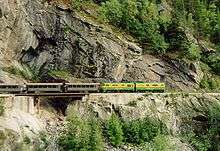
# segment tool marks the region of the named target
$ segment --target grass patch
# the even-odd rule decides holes
[[[4,71],[19,77],[23,78],[27,80],[38,81],[39,79],[38,74],[35,69],[32,69],[26,66],[19,67],[11,66],[10,67],[6,67],[2,69]]]
[[[67,78],[71,77],[73,75],[71,73],[65,70],[51,70],[51,72],[50,70],[48,74],[53,77],[57,77],[66,79]]]

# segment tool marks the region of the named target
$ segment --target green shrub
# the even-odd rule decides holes
[[[201,52],[198,46],[193,43],[191,44],[189,44],[187,49],[185,50],[185,54],[186,58],[190,59],[191,60],[200,60],[201,56],[200,54]]]
[[[101,14],[103,19],[106,21],[108,20],[111,23],[115,25],[119,25],[123,14],[122,10],[122,6],[118,0],[108,0],[110,1],[106,1],[106,3],[102,3],[102,7],[100,9]]]
[[[184,137],[190,145],[194,147],[196,150],[201,151],[205,151],[209,150],[209,149],[211,146],[210,138],[206,135],[196,135],[196,134],[192,132],[187,134]]]
[[[31,143],[31,139],[27,136],[24,136],[23,141],[25,144],[30,144]]]
[[[39,78],[39,76],[37,72],[36,73],[36,69],[32,69],[24,65],[23,64],[22,68],[20,68],[13,66],[3,68],[3,70],[11,74],[22,77],[23,78],[28,80],[32,80],[37,81]]]
[[[219,73],[220,69],[220,53],[218,52],[208,55],[206,55],[202,56],[202,61],[209,65],[210,68],[211,66],[212,71],[216,72],[215,73],[220,75],[220,71]]]
[[[67,130],[68,131],[63,132],[59,138],[58,143],[62,151],[63,150],[82,151],[92,150],[96,151],[100,151],[103,150],[104,143],[103,142],[101,125],[100,124],[96,118],[92,116],[87,119],[79,117],[78,117],[74,111],[70,111],[72,112],[68,115],[67,121],[68,119]]]
[[[117,115],[113,114],[112,115],[108,121],[107,121],[106,125],[107,133],[109,140],[113,146],[120,146],[123,142],[123,135],[122,124],[120,120]]]
[[[75,9],[79,10],[81,8],[82,4],[82,2],[85,0],[70,0],[72,1],[71,5],[72,3],[72,8]]]
[[[208,108],[206,116],[207,116],[207,121],[204,121],[203,126],[204,124],[205,129],[202,129],[202,132],[196,129],[189,131],[184,132],[183,135],[184,140],[186,141],[197,150],[200,151],[218,151],[219,140],[218,139],[220,131],[220,123],[219,119],[220,115],[220,107],[219,103],[213,103]],[[191,127],[192,127],[192,125],[188,125]],[[195,128],[197,128],[196,126]]]
[[[67,72],[69,71],[63,70],[51,70],[51,72],[50,70],[48,74],[51,76],[59,77],[62,78],[66,78],[71,77],[71,73]]]
[[[2,100],[0,98],[0,115],[1,117],[4,113],[4,108]]]
[[[176,150],[176,147],[170,144],[172,143],[170,141],[168,135],[162,135],[160,134],[156,136],[152,142],[153,144],[153,150],[158,151],[172,151]]]
[[[102,131],[100,123],[97,118],[93,117],[90,117],[89,122],[90,130],[89,134],[90,133],[88,137],[89,137],[89,150],[94,151],[102,151],[104,147],[103,137],[102,135]]]
[[[220,105],[217,103],[213,103],[213,104],[210,108],[209,106],[208,116],[209,126],[210,126],[208,131],[209,139],[211,139],[211,148],[210,150],[216,151],[220,148],[218,148],[219,144],[219,140],[218,139],[220,131],[220,123],[219,119],[220,115]]]
[[[139,119],[125,122],[124,125],[124,135],[126,142],[136,144],[140,144],[145,142],[149,142],[153,140],[158,134],[166,134],[167,132],[166,126],[162,123],[158,121],[149,119],[150,118],[145,118],[143,119]]]
[[[214,77],[209,77],[206,75],[204,75],[204,76],[200,83],[200,87],[204,89],[211,90],[219,90],[220,82],[220,80],[218,80],[219,77],[218,76]]]

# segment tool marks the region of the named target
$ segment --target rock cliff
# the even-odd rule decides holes
[[[180,60],[152,56],[152,55],[143,54],[142,49],[139,45],[130,41],[125,37],[117,35],[110,27],[99,24],[80,15],[64,4],[50,3],[44,0],[0,0],[0,49],[1,57],[0,62],[1,67],[16,66],[19,64],[28,65],[34,73],[46,79],[50,70],[62,70],[69,71],[73,77],[99,82],[108,81],[165,81],[170,87],[179,88],[183,90],[187,90],[197,88],[203,75],[198,63],[186,63]]]

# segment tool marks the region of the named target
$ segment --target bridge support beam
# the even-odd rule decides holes
[[[34,97],[34,107],[36,107],[37,113],[38,115],[40,111],[40,101],[39,97]]]

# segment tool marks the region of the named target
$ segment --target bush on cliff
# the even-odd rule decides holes
[[[220,125],[220,119],[219,121],[220,113],[220,105],[216,103],[213,103],[212,105],[208,107],[207,114],[206,112],[207,119],[203,121],[200,121],[200,125],[203,124],[203,129],[198,130],[198,127],[195,127],[195,128],[191,130],[187,130],[184,132],[183,133],[183,137],[184,141],[188,142],[191,146],[195,148],[195,150],[202,151],[218,151],[219,149],[220,144],[219,143]],[[189,127],[193,127],[195,125],[188,125]],[[191,124],[195,124],[195,122],[191,122]]]
[[[112,115],[108,121],[107,122],[106,127],[109,140],[113,146],[117,146],[115,147],[122,145],[123,141],[123,135],[122,124],[120,120],[117,115],[113,114]]]
[[[124,132],[124,136],[126,140],[126,142],[136,144],[141,144],[145,142],[150,142],[159,134],[167,134],[167,129],[165,125],[161,122],[160,121],[152,120],[148,118],[143,118],[145,119],[138,119],[130,121],[124,123],[124,128],[123,126]]]
[[[59,138],[58,143],[60,147],[61,150],[83,151],[91,150],[95,151],[99,151],[103,150],[104,143],[103,142],[102,131],[100,123],[94,116],[88,117],[88,119],[82,118],[76,115],[72,110],[68,116],[67,130],[63,132]]]

